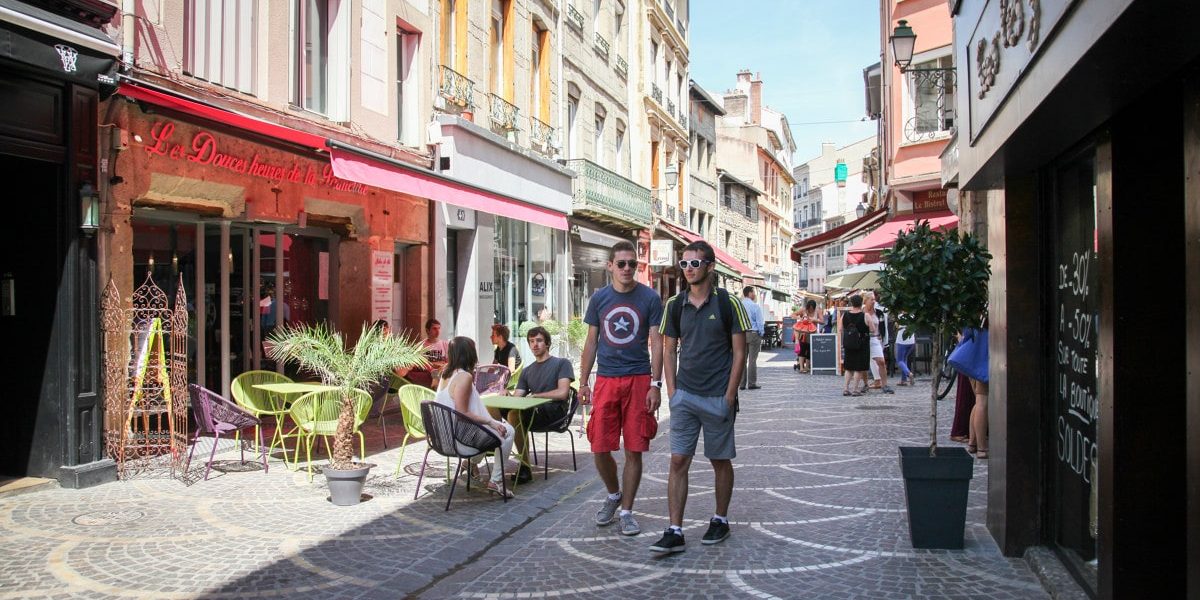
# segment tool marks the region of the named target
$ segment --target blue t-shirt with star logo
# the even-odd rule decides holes
[[[644,284],[636,283],[631,291],[622,293],[615,290],[609,285],[596,291],[591,298],[584,318],[585,324],[598,327],[597,354],[597,375],[609,377],[650,374],[651,370],[648,343],[650,328],[657,329],[661,321],[663,308],[661,299],[655,291]]]

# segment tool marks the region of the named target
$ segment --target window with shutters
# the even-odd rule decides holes
[[[190,76],[248,94],[256,94],[255,75],[256,37],[258,2],[254,0],[187,0],[185,7],[185,35],[184,72]]]

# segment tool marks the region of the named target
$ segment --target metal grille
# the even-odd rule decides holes
[[[123,301],[111,279],[105,289],[101,303],[104,352],[105,441],[108,454],[116,463],[121,477],[156,466],[169,466],[172,477],[183,477],[182,465],[188,437],[187,350],[188,314],[182,276],[179,281],[173,309],[168,298],[148,274],[144,283],[136,289],[128,302]],[[153,460],[164,456],[164,461]]]

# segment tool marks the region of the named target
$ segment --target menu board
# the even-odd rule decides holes
[[[379,320],[391,321],[393,309],[393,282],[394,254],[386,251],[373,251],[372,256],[371,318],[373,322]]]
[[[838,362],[837,334],[831,333],[827,334],[809,334],[811,369],[813,373],[826,372],[836,375]]]
[[[1099,450],[1097,445],[1098,395],[1097,359],[1098,311],[1097,243],[1093,176],[1090,162],[1070,166],[1060,173],[1059,204],[1055,220],[1054,260],[1051,289],[1054,415],[1051,436],[1054,444],[1053,495],[1056,544],[1075,552],[1083,562],[1094,558],[1096,518],[1094,496]]]

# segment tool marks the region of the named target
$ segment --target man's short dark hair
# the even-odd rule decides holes
[[[632,242],[625,240],[620,240],[610,248],[609,257],[610,262],[615,256],[618,252],[630,252],[636,254],[636,249]]]
[[[428,333],[434,325],[440,325],[440,321],[434,318],[430,318],[425,322],[424,329]]]
[[[850,297],[850,305],[856,308],[861,308],[863,305],[863,298],[860,294],[855,294]]]
[[[510,329],[506,325],[502,324],[492,324],[492,330],[493,334],[499,336],[506,342],[508,342],[510,338]]]
[[[743,296],[748,297],[754,290],[753,286],[747,286],[743,287],[742,292]]]
[[[543,327],[539,326],[535,326],[528,331],[526,335],[527,340],[531,339],[538,336],[542,337],[546,345],[549,346],[552,339],[550,333]]]
[[[691,251],[700,252],[705,260],[711,263],[715,263],[715,253],[711,245],[707,242],[703,240],[697,240],[688,244],[683,250],[684,253]]]

